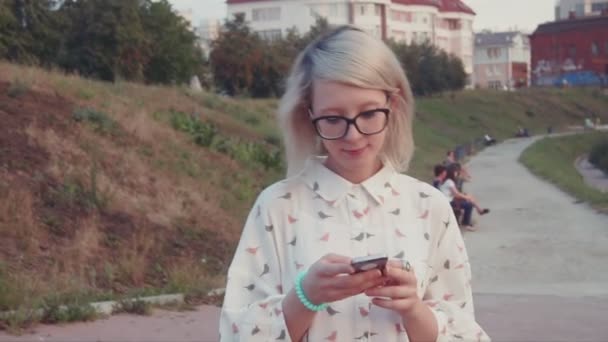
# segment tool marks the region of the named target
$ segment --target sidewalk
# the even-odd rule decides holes
[[[122,314],[113,316],[107,319],[92,322],[71,324],[63,326],[55,325],[42,325],[35,328],[36,332],[16,337],[0,332],[0,342],[170,342],[213,342],[218,341],[219,308],[204,306],[199,306],[196,311],[178,312],[172,312],[161,310],[155,310],[153,316],[138,316]]]
[[[534,175],[518,162],[520,154],[539,138],[509,140],[499,145],[488,148],[473,158],[468,165],[474,181],[465,185],[466,191],[472,193],[484,207],[491,207],[491,213],[479,218],[479,231],[465,234],[466,244],[472,266],[476,313],[479,321],[494,341],[608,341],[608,275],[606,262],[608,258],[608,215],[599,214],[586,204],[576,204],[576,199]]]

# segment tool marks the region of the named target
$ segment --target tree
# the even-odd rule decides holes
[[[332,27],[327,20],[327,19],[321,16],[317,16],[316,20],[314,25],[310,27],[309,31],[303,36],[300,42],[300,47],[299,45],[300,50],[306,47],[310,43],[321,35],[327,32],[332,29]]]
[[[2,1],[0,4],[0,57],[11,60],[15,60],[16,54],[15,49],[19,46],[18,39],[18,22],[14,15],[12,5],[7,1]]]
[[[447,72],[448,88],[451,90],[459,90],[464,88],[466,84],[467,80],[467,75],[462,60],[456,56],[452,55],[449,56]]]
[[[59,62],[61,66],[70,71],[76,71],[83,75],[110,81],[120,78],[131,80],[142,80],[144,68],[149,58],[149,48],[139,16],[139,0],[90,0],[86,1],[66,0],[59,10],[68,21],[66,38],[59,56]]]
[[[171,5],[167,0],[156,1],[144,0],[140,9],[142,24],[147,36],[147,40],[150,44],[150,59],[144,71],[146,81],[150,83],[179,83],[188,82],[191,77],[200,72],[203,62],[203,53],[197,45],[197,37],[188,27],[187,21],[173,12]]]
[[[49,67],[55,60],[56,52],[60,44],[61,35],[58,17],[51,9],[56,6],[56,1],[52,0],[2,0],[0,4],[0,56],[15,62],[30,64],[41,64]]]
[[[245,22],[244,15],[238,14],[231,20],[227,20],[222,31],[219,36],[212,44],[212,50],[210,54],[210,62],[214,78],[214,82],[216,86],[231,95],[246,94],[250,91],[254,82],[254,74],[255,70],[264,60],[264,45],[258,35],[252,32]]]
[[[450,55],[427,42],[422,44],[413,44],[407,45],[403,43],[398,43],[394,41],[389,41],[388,44],[394,52],[406,72],[412,88],[413,92],[417,95],[425,96],[443,92],[447,90],[455,90],[462,89],[466,83],[466,73],[461,60],[457,57]]]

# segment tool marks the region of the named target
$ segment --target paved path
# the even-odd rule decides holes
[[[478,197],[482,204],[492,209],[491,213],[479,219],[479,231],[464,235],[473,270],[473,281],[478,319],[495,341],[608,341],[608,216],[596,213],[586,205],[577,203],[576,199],[533,175],[517,161],[522,151],[534,142],[534,138],[509,141],[486,149],[467,164],[474,178],[472,183],[465,185],[465,190]]]
[[[480,231],[465,234],[465,239],[473,267],[477,319],[495,341],[608,341],[608,216],[598,214],[585,205],[576,204],[576,200],[547,183],[535,177],[517,162],[518,155],[535,139],[522,139],[507,142],[487,149],[474,158],[468,166],[475,180],[464,187],[493,211],[479,220]],[[105,342],[132,341],[217,341],[218,308],[200,307],[197,312],[183,313],[158,312],[152,317],[116,316],[104,321],[60,327],[38,327],[38,333],[15,338],[0,334],[0,341],[101,341]]]
[[[183,312],[170,312],[157,309],[152,316],[116,315],[104,320],[99,320],[92,322],[70,324],[66,326],[50,326],[44,325],[36,327],[36,333],[16,337],[0,333],[0,341],[6,342],[128,342],[214,342],[218,340],[219,308],[202,306],[197,311]]]

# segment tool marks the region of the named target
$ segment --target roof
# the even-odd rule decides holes
[[[436,7],[442,12],[455,12],[466,13],[476,15],[474,11],[461,0],[391,0],[393,3],[407,5],[414,5],[431,6]],[[234,4],[238,4],[260,2],[271,1],[273,0],[225,0],[228,5]]]
[[[406,5],[414,5],[431,6],[436,7],[442,12],[457,12],[466,13],[474,15],[476,14],[473,10],[462,1],[460,0],[392,0],[393,4],[394,3]]]
[[[475,34],[475,46],[483,46],[506,45],[511,45],[514,38],[523,33],[516,31],[511,31],[507,32],[484,32]]]
[[[551,22],[549,22],[539,25],[532,35],[533,36],[543,34],[548,34],[572,31],[592,29],[606,29],[608,26],[608,18],[607,14],[602,16],[595,16],[572,19],[567,19]]]

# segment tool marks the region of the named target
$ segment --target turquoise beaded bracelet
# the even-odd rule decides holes
[[[317,305],[313,304],[306,296],[303,290],[302,286],[302,282],[307,272],[305,271],[299,273],[296,279],[295,286],[295,290],[298,298],[303,305],[308,309],[314,312],[324,311],[328,306],[328,304],[324,303]]]

